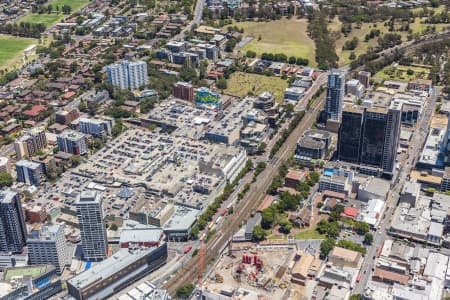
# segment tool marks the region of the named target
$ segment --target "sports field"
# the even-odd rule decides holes
[[[311,65],[315,66],[315,45],[313,40],[309,38],[306,31],[307,27],[307,19],[289,19],[285,18],[283,19],[267,22],[240,22],[232,24],[244,29],[244,37],[253,37],[253,40],[245,45],[241,51],[244,55],[247,50],[255,51],[259,55],[265,52],[270,53],[285,53],[288,57],[291,56],[306,58],[309,60]]]
[[[40,24],[40,23],[45,24],[47,28],[48,28],[56,24],[65,17],[69,16],[62,13],[62,6],[67,5],[71,7],[73,13],[85,6],[90,0],[53,0],[47,4],[51,4],[55,13],[47,14],[29,14],[18,20],[18,22],[27,22],[31,23]],[[59,13],[56,13],[56,6],[60,7],[59,8]]]
[[[0,35],[0,68],[5,68],[12,64],[18,60],[20,60],[23,54],[23,50],[24,50],[29,46],[33,44],[37,44],[39,42],[35,39],[17,37],[4,35]]]
[[[229,80],[227,82],[229,87],[223,93],[228,94],[238,97],[243,97],[249,94],[250,91],[254,95],[258,95],[265,91],[269,91],[273,92],[278,102],[283,101],[284,97],[284,92],[288,85],[287,81],[282,79],[278,77],[253,74],[240,72],[236,72],[231,75]]]

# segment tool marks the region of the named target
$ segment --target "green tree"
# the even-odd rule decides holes
[[[330,251],[334,248],[336,242],[334,239],[328,238],[324,240],[323,240],[320,246],[320,255],[321,259],[325,259],[328,255]]]
[[[292,223],[286,218],[284,218],[280,220],[280,226],[281,232],[285,234],[289,234],[291,229],[292,229]]]
[[[349,299],[350,300],[362,300],[363,298],[364,297],[360,294],[354,294],[356,295],[351,295]]]
[[[364,239],[363,243],[367,245],[371,245],[373,241],[373,235],[371,233],[367,232],[366,234],[365,232]]]
[[[184,299],[186,299],[191,295],[194,290],[194,285],[191,283],[189,283],[179,288],[176,292],[176,297]]]
[[[225,78],[221,78],[217,80],[216,85],[217,88],[223,90],[227,89],[227,82]]]
[[[253,237],[255,241],[260,241],[265,239],[267,234],[265,230],[258,225],[256,225],[253,230]]]
[[[119,230],[118,229],[118,226],[114,223],[113,222],[110,226],[110,230],[115,231]]]
[[[8,173],[4,172],[0,172],[0,187],[2,188],[11,186],[13,183],[13,177]]]
[[[272,205],[262,211],[262,222],[261,224],[263,228],[267,229],[271,228],[271,227],[275,221],[277,212],[274,206]]]
[[[355,231],[360,235],[364,235],[365,233],[369,232],[370,228],[368,224],[363,222],[355,222],[354,227]]]

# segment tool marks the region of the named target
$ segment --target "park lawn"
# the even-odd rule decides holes
[[[238,97],[242,97],[247,96],[250,92],[257,96],[263,92],[270,91],[274,93],[275,97],[278,102],[282,102],[284,98],[284,94],[285,90],[288,86],[287,81],[282,79],[279,77],[254,74],[239,72],[234,72],[227,81],[228,88],[224,90],[224,93]]]
[[[282,235],[272,234],[266,237],[268,238],[266,239],[271,240],[285,240],[286,238],[286,236]]]
[[[294,235],[294,237],[296,240],[313,239],[325,239],[326,237],[325,235],[321,234],[314,228],[312,228],[298,233]]]
[[[311,66],[315,66],[315,43],[307,34],[307,26],[308,24],[306,19],[289,19],[286,18],[268,22],[239,22],[232,24],[244,29],[244,37],[253,37],[253,40],[245,45],[241,50],[244,55],[248,50],[255,51],[259,55],[265,52],[268,53],[283,53],[289,56],[301,57],[309,60]],[[260,36],[262,40],[258,40]]]
[[[63,19],[69,16],[62,13],[61,10],[63,5],[69,5],[71,8],[73,13],[77,11],[89,3],[89,0],[53,0],[47,4],[52,4],[54,11],[56,6],[59,6],[59,13],[45,14],[29,14],[19,19],[18,22],[25,22],[37,24],[44,24],[48,28],[53,26]]]
[[[64,5],[67,5],[71,7],[72,11],[73,12],[74,12],[80,9],[85,6],[89,3],[89,0],[54,0],[49,3],[50,4],[51,4],[54,6],[59,6],[61,11],[61,7]]]
[[[51,27],[56,24],[67,15],[59,14],[29,14],[19,19],[18,22],[23,22],[37,24],[44,24],[47,28]]]
[[[23,52],[27,47],[33,44],[37,44],[39,42],[35,39],[29,38],[24,38],[5,35],[0,35],[0,45],[1,43],[0,51],[0,68],[5,68],[9,66],[22,58]]]
[[[424,79],[428,78],[430,71],[429,69],[421,67],[416,67],[399,65],[395,67],[393,66],[388,66],[376,73],[374,77],[383,80],[394,80],[403,81],[407,82],[413,79],[420,78]],[[410,75],[406,74],[408,69],[414,70],[414,74]]]
[[[436,32],[442,32],[445,28],[449,28],[450,26],[449,24],[430,24],[422,23],[422,18],[416,17],[415,20],[415,22],[410,24],[410,29],[412,29],[413,33],[419,33],[420,35],[424,34],[427,27],[430,26],[430,27],[435,26],[436,28]]]
[[[433,10],[435,14],[439,14],[443,12],[445,8],[445,5],[441,5],[438,7],[427,7],[428,10]],[[410,10],[414,13],[414,14],[419,13],[423,11],[423,8],[421,7],[417,7],[419,8],[414,8]]]
[[[353,24],[353,29],[346,37],[341,33],[339,38],[336,42],[336,53],[340,58],[339,63],[341,66],[349,64],[351,61],[349,57],[351,52],[355,52],[356,57],[367,52],[369,47],[374,47],[378,45],[378,36],[366,42],[364,40],[365,36],[370,32],[370,30],[375,28],[381,30],[381,35],[389,32],[388,27],[385,27],[381,21],[376,23],[362,23],[361,28],[356,28],[356,24]],[[413,34],[418,33],[419,35],[423,35],[427,26],[434,24],[429,24],[421,23],[422,19],[417,17],[414,23],[409,24],[411,31],[412,29]],[[342,47],[346,41],[350,41],[353,37],[357,37],[359,40],[358,45],[355,50],[342,50]],[[329,23],[328,27],[330,31],[338,32],[340,33],[342,23],[336,18]],[[441,32],[450,25],[446,24],[435,24],[436,28],[436,32]],[[396,31],[392,33],[399,33],[402,37],[402,41],[406,41],[408,33]],[[400,27],[400,23],[395,26]],[[376,27],[373,25],[376,24]]]

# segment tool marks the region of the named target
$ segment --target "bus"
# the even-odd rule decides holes
[[[215,224],[218,224],[222,218],[222,216],[220,216],[216,219]]]
[[[221,216],[225,216],[226,215],[228,210],[226,209],[224,209],[221,214]]]
[[[359,272],[356,279],[356,282],[360,282],[361,278],[362,277],[361,272]]]

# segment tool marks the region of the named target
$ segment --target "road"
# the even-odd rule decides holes
[[[440,88],[436,87],[433,89],[421,118],[416,126],[416,129],[407,152],[409,156],[402,162],[400,162],[401,167],[396,180],[391,185],[391,189],[386,201],[385,218],[382,219],[377,230],[374,234],[374,240],[371,247],[367,251],[361,270],[361,279],[353,291],[354,294],[363,294],[366,285],[370,278],[372,270],[375,266],[375,261],[379,250],[382,246],[384,241],[389,238],[387,231],[390,225],[394,211],[397,206],[399,195],[408,175],[415,164],[420,153],[423,145],[427,136],[428,129],[434,109],[438,95],[440,94]]]
[[[320,73],[315,81],[313,86],[306,92],[304,96],[305,100],[309,101],[310,98],[316,94],[316,93],[320,88],[322,86],[326,83],[328,78],[329,72],[324,72]],[[279,136],[283,130],[289,126],[289,122],[285,122],[282,126],[282,127],[278,129],[277,134],[267,143],[266,152],[264,156],[267,160],[268,159],[271,151],[270,151],[279,138]],[[296,111],[300,110],[300,102],[298,102],[293,110]],[[305,101],[300,101],[303,102]]]
[[[194,25],[198,25],[200,24],[202,19],[203,9],[205,2],[205,0],[197,0],[193,15],[193,20],[178,34],[171,39],[176,40],[184,40],[184,35],[185,37],[186,32],[190,31]]]
[[[309,111],[287,139],[273,159],[269,161],[266,168],[257,178],[256,182],[253,183],[245,197],[236,205],[233,214],[227,217],[226,221],[228,226],[223,226],[219,232],[206,244],[206,248],[204,262],[205,266],[225,248],[232,236],[239,228],[241,223],[249,217],[251,212],[255,210],[264,197],[266,189],[271,183],[273,177],[277,175],[279,167],[287,160],[294,149],[297,142],[305,130],[309,129],[316,120],[318,115],[324,104],[324,98],[318,98],[312,105]],[[188,283],[196,281],[199,270],[199,257],[196,256],[174,275],[164,284],[164,288],[168,289],[173,296],[178,288]],[[310,93],[307,97],[311,97],[314,93]]]

